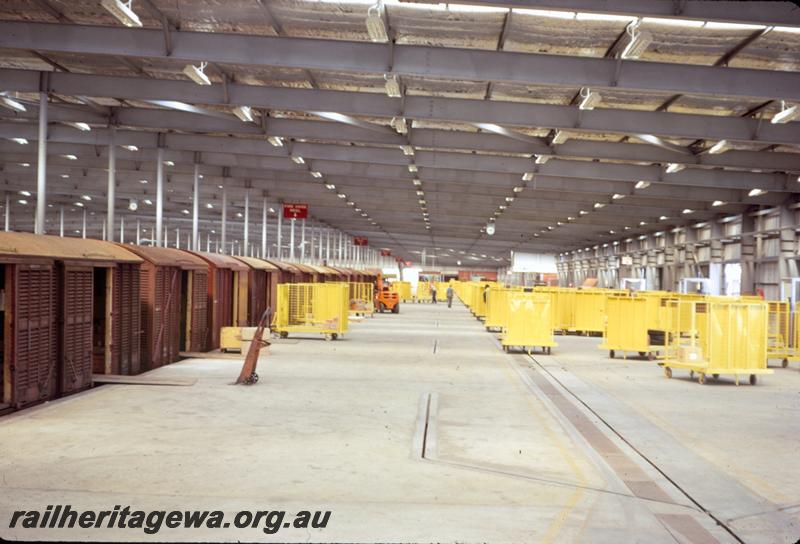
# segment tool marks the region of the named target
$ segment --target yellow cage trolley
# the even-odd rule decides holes
[[[553,317],[551,296],[547,293],[529,292],[513,292],[507,295],[508,307],[508,316],[507,323],[503,329],[501,343],[504,351],[508,352],[515,348],[520,348],[530,353],[537,347],[541,348],[543,353],[550,354],[551,348],[557,346],[554,340]]]
[[[314,333],[323,334],[326,340],[334,340],[348,331],[349,287],[347,283],[334,282],[308,283],[278,284],[277,289],[277,308],[271,329],[282,338],[288,337],[290,333]]]

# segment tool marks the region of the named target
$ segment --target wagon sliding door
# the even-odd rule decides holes
[[[55,271],[51,265],[35,265],[17,264],[6,266],[6,340],[4,350],[4,400],[17,408],[55,397],[57,373],[57,307]]]
[[[59,297],[61,301],[60,332],[61,351],[59,358],[59,388],[62,395],[73,393],[91,386],[93,365],[93,325],[94,271],[92,267],[65,265],[62,273]],[[103,327],[102,331],[96,331],[101,338],[105,336],[108,324],[105,319],[99,319],[96,327]]]
[[[108,309],[111,316],[112,324],[111,357],[110,365],[112,374],[133,375],[141,372],[141,340],[142,328],[140,296],[140,266],[136,264],[119,264],[113,268],[113,280],[112,295]]]

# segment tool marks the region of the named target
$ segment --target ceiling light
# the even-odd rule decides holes
[[[72,154],[64,154],[66,155],[62,155],[62,157],[67,159],[70,160],[77,160],[78,158],[76,155]]]
[[[403,117],[393,117],[390,124],[399,134],[407,134],[408,130],[406,119]]]
[[[635,185],[635,189],[645,189],[649,187],[650,186],[650,182],[646,181],[638,181]]]
[[[316,171],[311,171],[310,173],[312,177],[317,178],[321,178],[322,176],[322,174],[320,172]]]
[[[28,201],[24,199],[20,199],[19,201],[18,199],[18,203],[23,205],[27,205]]]
[[[378,3],[368,9],[366,21],[366,26],[368,34],[373,42],[388,42],[388,34],[382,17],[381,16],[381,5]]]
[[[720,154],[730,149],[730,145],[727,140],[720,140],[708,150],[708,154]]]
[[[123,2],[120,0],[102,0],[101,5],[123,24],[128,27],[142,27],[142,23],[136,13],[132,9],[132,0],[128,0],[128,2]]]
[[[346,204],[347,205],[353,207],[351,206],[355,206],[355,203],[352,201],[347,201]]]
[[[495,227],[494,223],[491,223],[491,222],[486,225],[485,230],[486,230],[486,234],[490,236],[494,235],[495,231]]]
[[[365,218],[369,216],[368,215],[367,213],[361,213],[361,216]]]
[[[513,188],[513,192],[516,193],[520,193],[523,191],[524,187],[520,186],[516,186]]]
[[[400,145],[401,149],[406,156],[413,156],[414,154],[414,150],[413,146],[409,145]]]
[[[797,105],[792,106],[787,108],[785,101],[781,101],[781,108],[782,106],[781,112],[777,113],[771,120],[771,124],[783,124],[800,118],[800,107]]]
[[[586,215],[590,212],[584,210],[580,210],[579,213],[579,215]]]
[[[409,172],[414,173],[418,172],[418,168],[416,165],[412,164],[411,164],[407,166]]]
[[[554,134],[551,143],[556,145],[565,143],[568,137],[565,131],[557,129]]]
[[[338,193],[337,194],[338,198],[343,199],[347,199],[346,194]]]
[[[614,230],[609,230],[608,233],[612,235],[616,233],[615,232]]]
[[[639,226],[643,226],[647,224],[645,221],[640,221],[639,224]]]
[[[653,41],[653,37],[651,33],[647,31],[640,31],[637,24],[634,22],[627,26],[625,36],[627,43],[620,54],[621,59],[632,59],[639,58],[645,51]]]
[[[355,209],[354,207],[354,212],[359,213],[362,211],[361,208],[357,207]]]
[[[534,174],[530,172],[527,172],[523,174],[522,179],[524,181],[530,181],[533,179],[534,175]]]
[[[183,70],[184,74],[191,79],[196,83],[200,85],[211,85],[211,81],[205,73],[204,70],[207,66],[207,62],[202,62],[199,67],[191,64],[187,65]]]
[[[668,216],[663,215],[659,217],[659,220],[667,220],[668,218]]]
[[[267,139],[270,144],[276,147],[280,147],[283,146],[283,141],[281,137],[275,136],[269,136]]]
[[[555,227],[551,226],[547,226],[547,230],[554,230]]]
[[[723,201],[719,200],[715,200],[712,204],[712,206],[716,207],[721,206],[727,204]]]
[[[148,180],[146,179],[140,179],[139,182],[141,184],[148,184]]]
[[[85,132],[91,131],[91,126],[84,122],[66,122],[66,124],[75,128],[81,131],[87,131]]]
[[[252,113],[252,108],[248,106],[238,106],[233,109],[233,113],[243,122],[253,122],[254,120]]]
[[[618,200],[619,199],[625,198],[625,196],[627,195],[616,193],[612,195],[612,199]]]
[[[500,205],[498,206],[499,210],[503,211],[507,209],[507,206],[505,205]]]
[[[557,226],[563,226],[564,224],[563,222],[559,221],[557,221]]]
[[[510,197],[505,197],[505,201],[509,203],[513,202],[515,199],[514,197],[508,196]]]
[[[175,166],[175,163],[173,161],[169,160],[163,162],[167,166],[171,167]]]
[[[61,176],[60,177],[64,179],[68,179],[70,177],[69,174],[61,174]]]
[[[24,167],[30,167],[30,163],[24,162],[23,163],[19,163],[19,166]],[[797,180],[800,181],[800,178]]]
[[[92,199],[92,197],[88,195],[82,195],[81,198],[86,201],[91,201]]]
[[[292,155],[291,158],[291,160],[297,164],[305,164],[304,158],[302,156],[298,156]]]
[[[129,202],[128,209],[131,211],[136,211],[138,208],[138,203],[136,199],[131,199]]]
[[[417,186],[421,186],[422,183],[421,182],[419,179],[416,179],[412,180],[413,185]]]
[[[13,137],[15,138],[9,138],[13,141],[21,145],[26,145],[29,143],[27,139],[18,137]]]
[[[336,188],[337,187],[333,184],[326,184],[325,187],[330,190],[335,190]]]
[[[602,203],[598,202],[594,204],[594,208],[597,209],[599,209],[605,207],[605,203]]]
[[[535,161],[535,164],[546,164],[547,162],[551,157],[548,155],[536,155]]]
[[[579,104],[579,110],[592,110],[599,104],[601,100],[601,96],[599,93],[591,91],[592,90],[587,87],[581,89],[580,94],[582,98],[581,102]]]
[[[748,194],[749,197],[754,197],[766,194],[767,191],[762,189],[757,188],[753,188],[755,189],[750,190]]]
[[[678,163],[668,163],[666,169],[666,173],[673,173],[678,172],[685,169],[686,167],[685,165]]]
[[[683,212],[681,213],[685,214],[689,214],[693,213],[693,210],[691,209],[687,208],[681,211]]]
[[[424,199],[420,199],[419,198],[418,203],[424,205],[426,204],[426,200]]]
[[[572,216],[568,216],[570,217],[567,217],[567,221],[572,221],[576,218]]]
[[[139,149],[137,146],[133,145],[122,145],[121,147],[129,151],[134,152],[138,151]]]
[[[0,96],[0,106],[4,107],[13,111],[21,112],[25,112],[26,110],[25,106],[21,103],[9,97],[4,96]]]
[[[213,204],[209,202],[209,203],[206,204],[206,208],[208,209],[212,209],[214,208]]]
[[[384,74],[385,84],[385,89],[386,93],[389,97],[398,98],[402,96],[402,93],[398,76],[395,74],[390,75],[388,74]]]
[[[151,200],[149,199],[144,199],[145,200],[143,202],[147,205],[151,205],[153,204]]]
[[[23,191],[19,191],[19,195],[20,194],[24,196],[30,197],[32,193],[26,190],[21,190]]]
[[[416,191],[416,193],[418,196],[424,196],[424,191],[420,190]]]
[[[75,202],[75,206],[83,208],[84,206],[85,205],[81,202]]]

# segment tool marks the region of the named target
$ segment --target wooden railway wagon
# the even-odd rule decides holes
[[[140,329],[139,278],[141,258],[114,244],[93,240],[4,232],[0,236],[0,270],[2,338],[2,369],[3,383],[0,409],[16,409],[92,387],[92,372],[123,373],[140,367],[139,333]]]
[[[240,306],[240,294],[243,288],[246,294],[246,276],[249,268],[240,261],[232,257],[220,254],[201,252],[190,252],[186,252],[198,256],[208,264],[209,268],[208,285],[208,321],[210,329],[205,347],[208,351],[219,349],[221,328],[228,326],[246,326],[246,313]]]
[[[302,275],[292,264],[283,261],[271,260],[266,261],[277,268],[277,271],[270,277],[269,294],[270,300],[277,304],[277,285],[284,283],[299,283]]]
[[[249,270],[246,275],[246,326],[257,326],[262,314],[266,308],[271,308],[274,313],[276,300],[272,293],[273,279],[277,277],[279,270],[276,266],[262,259],[241,256],[236,258],[248,266]]]
[[[141,349],[141,371],[153,369],[179,360],[180,351],[203,351],[208,340],[210,332],[208,318],[208,264],[200,258],[189,253],[170,248],[128,245],[124,247],[142,258],[139,301],[141,305],[142,324]]]

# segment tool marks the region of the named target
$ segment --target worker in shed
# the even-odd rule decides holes
[[[435,304],[437,303],[437,289],[435,283],[431,282],[430,287],[430,291],[432,299],[432,303]]]
[[[451,308],[453,300],[454,292],[452,285],[448,285],[448,287],[446,291],[446,296],[447,300],[448,308]]]

